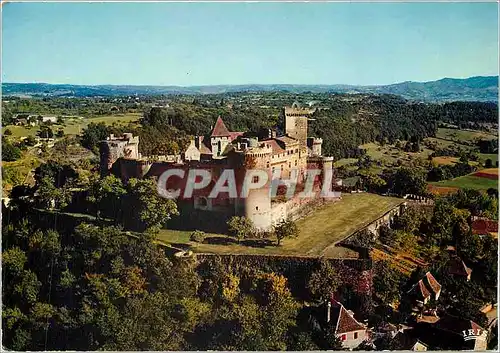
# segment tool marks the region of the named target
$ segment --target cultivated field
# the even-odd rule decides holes
[[[367,193],[361,194],[345,194],[341,201],[336,202],[323,206],[310,215],[298,221],[299,234],[297,238],[285,239],[279,247],[275,246],[275,240],[265,245],[260,242],[250,240],[237,244],[234,239],[225,235],[215,234],[208,234],[204,243],[201,244],[189,241],[190,231],[161,230],[159,240],[165,243],[181,247],[187,246],[195,252],[202,252],[226,254],[258,254],[281,255],[300,255],[338,257],[354,257],[355,253],[348,249],[339,247],[328,247],[343,239],[358,229],[370,223],[401,202],[401,199],[381,196]]]
[[[492,174],[491,169],[487,169],[464,176],[456,178],[450,180],[446,180],[438,182],[428,183],[434,186],[439,187],[464,188],[480,190],[486,190],[490,188],[498,189],[498,168],[491,168],[497,171],[497,175]],[[480,174],[485,172],[483,171],[489,171],[488,174]]]

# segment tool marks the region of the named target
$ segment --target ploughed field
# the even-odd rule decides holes
[[[164,229],[159,234],[159,241],[180,249],[186,249],[201,253],[278,255],[301,256],[322,256],[336,258],[342,258],[357,257],[356,253],[350,249],[334,246],[334,244],[344,239],[357,230],[369,224],[403,201],[402,199],[388,197],[367,193],[358,194],[343,194],[342,200],[327,204],[317,209],[307,216],[297,221],[297,225],[299,229],[299,235],[295,238],[289,238],[282,240],[281,245],[276,247],[276,239],[252,239],[242,240],[240,244],[233,238],[226,235],[216,234],[207,234],[206,238],[203,243],[199,243],[190,241],[190,231],[183,231]]]

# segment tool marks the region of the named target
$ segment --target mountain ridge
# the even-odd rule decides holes
[[[428,102],[465,101],[483,101],[498,102],[498,76],[475,76],[467,78],[452,78],[446,77],[438,80],[425,82],[409,81],[385,85],[307,84],[251,84],[229,85],[196,85],[190,86],[162,85],[82,85],[38,83],[2,83],[2,94],[13,96],[58,96],[67,97],[140,95],[199,94],[219,94],[224,93],[247,92],[289,91],[295,93],[307,92],[322,93],[358,93],[391,94],[399,95],[407,99]]]

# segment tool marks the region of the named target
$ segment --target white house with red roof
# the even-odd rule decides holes
[[[329,325],[329,329],[334,330],[335,336],[339,338],[344,348],[352,349],[358,346],[367,339],[367,327],[355,319],[353,313],[345,308],[341,303],[333,299],[327,302],[327,324]]]

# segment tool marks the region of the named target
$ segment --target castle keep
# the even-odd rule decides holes
[[[138,151],[139,138],[128,134],[118,137],[112,135],[100,144],[101,172],[102,176],[112,173],[125,180],[129,178],[158,177],[168,169],[182,169],[186,171],[186,178],[169,178],[166,188],[181,189],[186,185],[188,169],[206,169],[213,179],[206,188],[194,191],[192,197],[177,199],[181,214],[192,216],[193,220],[185,220],[194,226],[205,218],[211,223],[217,223],[218,219],[225,227],[225,221],[233,215],[245,216],[252,220],[257,229],[265,231],[281,220],[289,218],[296,219],[304,212],[304,206],[323,201],[319,196],[320,183],[326,171],[332,171],[334,158],[322,156],[322,139],[307,137],[308,121],[314,111],[294,106],[284,108],[282,112],[285,130],[283,136],[278,136],[271,130],[266,138],[245,137],[245,133],[229,131],[220,117],[216,121],[210,136],[195,136],[182,155],[176,156],[149,158],[141,156]],[[264,170],[269,176],[269,181],[264,187],[250,190],[246,198],[229,198],[228,193],[221,193],[215,198],[207,197],[224,169],[234,169],[238,196],[241,190],[246,171],[256,169]],[[271,197],[271,176],[279,172],[282,179],[291,179],[295,172],[297,176],[296,190],[303,188],[308,169],[319,169],[322,173],[316,178],[313,190],[318,197],[285,199],[282,191],[287,187],[279,187],[277,197]],[[204,229],[200,223],[197,229]]]

